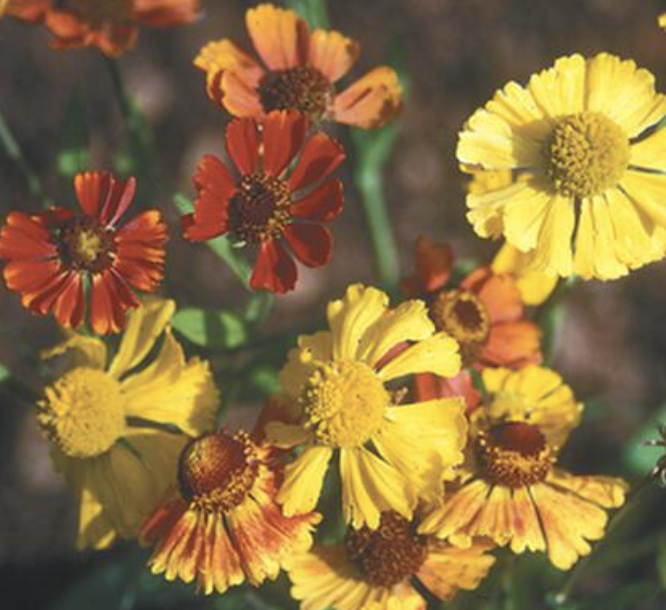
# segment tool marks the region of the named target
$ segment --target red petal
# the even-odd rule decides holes
[[[97,171],[90,171],[76,174],[74,178],[74,189],[81,208],[85,214],[96,218],[99,217],[101,203],[108,191],[111,178],[109,172]]]
[[[18,260],[7,263],[4,268],[3,273],[7,286],[10,290],[21,293],[34,291],[39,289],[39,287],[49,282],[61,273],[61,265],[58,259],[44,261],[40,260],[35,261],[29,260]]]
[[[226,130],[226,146],[228,154],[241,174],[246,175],[253,173],[257,168],[259,153],[259,136],[257,122],[251,118],[239,118],[232,121],[228,126]]]
[[[105,225],[113,227],[120,219],[133,201],[136,191],[136,179],[132,177],[125,183],[112,178],[112,185],[105,203],[101,212],[100,221]]]
[[[20,212],[13,212],[8,215],[6,224],[0,232],[0,258],[10,259],[21,259],[26,258],[41,259],[57,255],[57,249],[51,241],[51,235],[45,224],[44,215],[35,215],[31,216]]]
[[[265,289],[271,292],[282,294],[294,289],[297,277],[297,269],[293,260],[277,240],[271,239],[261,243],[254,269],[249,285],[256,290]]]
[[[111,269],[100,274],[93,276],[91,307],[91,322],[94,333],[105,334],[112,332],[119,332],[124,327],[126,310],[140,305],[123,280],[118,277]]]
[[[437,243],[425,237],[420,237],[417,241],[415,247],[415,261],[417,274],[422,283],[422,290],[426,293],[433,293],[443,288],[448,281],[453,268],[454,256],[452,248],[447,243]]]
[[[82,277],[79,273],[72,273],[70,277],[67,285],[54,304],[53,311],[55,317],[59,324],[66,328],[76,328],[80,326],[83,320],[85,310],[85,306]]]
[[[335,179],[326,182],[301,200],[292,204],[290,211],[294,217],[323,222],[329,222],[339,215],[343,209],[343,189],[341,180]]]
[[[263,123],[264,163],[264,169],[267,174],[278,177],[291,163],[303,146],[308,126],[308,119],[299,112],[272,111],[266,118]]]
[[[208,154],[203,157],[196,170],[193,179],[194,184],[197,190],[207,190],[211,191],[221,198],[228,198],[232,194],[236,187],[234,178],[227,165],[215,156]]]
[[[309,139],[299,159],[296,167],[289,179],[289,186],[292,191],[296,191],[314,184],[326,178],[340,165],[345,158],[345,154],[341,145],[324,133],[319,132]]]
[[[318,267],[326,264],[330,259],[332,247],[332,238],[329,230],[325,227],[315,224],[297,224],[293,223],[285,228],[284,235],[290,247],[300,262],[310,267]]]

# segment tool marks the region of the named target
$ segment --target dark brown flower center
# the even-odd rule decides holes
[[[430,315],[438,330],[447,332],[460,343],[463,355],[468,361],[478,356],[489,335],[490,327],[489,316],[485,306],[479,297],[470,291],[457,289],[441,292],[436,296],[430,307]]]
[[[125,24],[131,21],[133,10],[133,0],[56,0],[55,5],[57,9],[69,13],[96,28],[108,23],[117,24]]]
[[[364,527],[358,530],[349,529],[346,539],[346,546],[349,557],[356,565],[367,582],[375,586],[388,587],[394,586],[415,574],[425,561],[427,554],[427,537],[416,534],[416,526],[393,511],[382,513],[379,527],[375,530]]]
[[[103,271],[112,265],[116,249],[114,232],[104,227],[95,218],[85,216],[71,219],[61,227],[56,238],[60,256],[63,263],[71,269],[96,273]]]
[[[243,241],[257,242],[267,238],[280,235],[290,218],[291,195],[286,179],[258,173],[245,176],[241,179],[236,194],[231,198],[229,206],[229,223],[230,231]]]
[[[220,432],[204,436],[189,443],[183,450],[179,459],[178,478],[181,494],[185,499],[200,508],[210,512],[223,512],[241,504],[252,487],[258,473],[258,462],[256,458],[256,447],[245,433],[238,433],[234,437],[224,432]]]
[[[273,110],[297,110],[305,114],[312,120],[316,122],[326,119],[329,114],[334,96],[334,90],[328,79],[315,68],[308,66],[300,66],[285,70],[270,73],[264,78],[259,87],[258,91],[264,111],[268,113]]]
[[[546,439],[537,426],[525,422],[511,421],[496,425],[486,432],[480,432],[478,439],[478,451],[488,479],[497,484],[515,488],[538,483],[545,478],[554,462],[555,451],[547,445]]]

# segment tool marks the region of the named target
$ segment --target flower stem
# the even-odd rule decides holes
[[[41,201],[45,207],[52,205],[52,201],[45,195],[40,179],[27,161],[17,140],[13,134],[2,112],[0,110],[0,142],[7,156],[25,178],[30,193]]]
[[[605,537],[596,545],[590,554],[580,560],[576,566],[571,572],[563,585],[559,591],[554,597],[555,605],[562,606],[569,600],[576,585],[591,563],[599,550],[610,535],[639,505],[638,500],[645,490],[649,488],[653,480],[652,475],[647,475],[636,484],[631,490],[628,495],[625,503],[614,515],[611,519],[608,525]]]

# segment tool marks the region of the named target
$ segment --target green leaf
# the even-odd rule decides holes
[[[328,12],[326,5],[326,0],[287,0],[286,5],[301,15],[308,23],[312,29],[321,28],[326,30],[329,26]]]
[[[58,173],[65,178],[72,178],[76,173],[83,171],[89,167],[89,135],[86,117],[86,109],[82,97],[75,91],[70,99],[66,109],[57,156],[57,163]]]
[[[178,311],[172,321],[173,327],[186,338],[195,344],[214,349],[226,349],[238,347],[247,341],[247,330],[244,320],[235,313],[224,310],[207,310],[196,308],[186,308]]]
[[[658,429],[658,424],[666,424],[666,405],[663,405],[658,411],[652,420],[645,424],[632,438],[625,447],[623,454],[623,461],[625,465],[633,474],[644,475],[650,472],[655,466],[660,457],[664,455],[665,448],[657,446],[655,447],[647,446],[645,442],[653,440],[659,440],[660,437]]]
[[[0,383],[4,382],[6,380],[11,376],[10,372],[4,365],[0,364]]]
[[[251,372],[249,380],[253,387],[265,396],[269,396],[278,393],[280,390],[279,374],[276,368],[268,365],[261,365],[254,368]]]

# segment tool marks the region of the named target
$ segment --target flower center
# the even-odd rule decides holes
[[[350,558],[358,567],[366,581],[375,586],[390,587],[400,583],[415,574],[423,564],[427,556],[427,538],[416,533],[414,525],[393,511],[382,513],[380,524],[376,530],[370,530],[365,526],[358,530],[350,529],[345,539],[347,551]]]
[[[481,460],[485,467],[487,477],[494,483],[513,488],[536,484],[544,479],[548,473],[555,460],[555,451],[548,446],[545,438],[538,427],[524,422],[510,421],[493,426],[488,432],[480,432],[478,439],[478,449]]]
[[[479,297],[473,293],[465,290],[457,289],[453,290],[440,292],[430,306],[430,315],[438,331],[445,331],[455,338],[461,346],[461,350],[466,360],[475,359],[488,337],[490,328],[489,316],[485,306]]]
[[[125,398],[121,391],[120,383],[102,371],[81,366],[69,372],[45,390],[45,397],[37,403],[38,412],[37,420],[48,436],[66,455],[76,458],[91,458],[107,452],[122,435],[125,429]]]
[[[618,184],[628,166],[630,159],[630,144],[625,132],[612,120],[602,114],[594,112],[583,112],[563,117],[558,122],[544,144],[543,151],[547,166],[547,173],[553,182],[557,192],[564,196],[582,198],[597,195]]]
[[[98,273],[111,266],[116,249],[115,239],[112,231],[105,228],[96,220],[90,217],[85,216],[69,220],[60,230],[56,239],[61,258],[66,265],[73,269],[94,273]]]
[[[131,21],[132,16],[133,0],[57,0],[55,3],[57,9],[70,13],[82,21],[88,23],[94,27],[99,27],[106,23],[122,24]]]
[[[264,111],[267,113],[273,110],[298,110],[316,122],[323,120],[329,115],[334,96],[334,90],[327,78],[318,70],[309,66],[300,66],[285,70],[274,72],[266,76],[260,85],[258,91]]]
[[[299,398],[299,402],[305,417],[305,426],[314,432],[317,441],[321,444],[333,447],[358,447],[367,442],[381,427],[385,413],[390,401],[390,396],[377,376],[369,366],[358,362],[331,362],[320,367],[309,378]]]
[[[259,464],[256,447],[247,434],[241,432],[232,436],[223,431],[217,433],[212,433],[191,441],[183,450],[179,458],[178,479],[181,493],[184,498],[199,508],[208,512],[224,512],[240,505],[245,499],[252,487],[257,476]]]
[[[229,222],[230,230],[240,239],[244,241],[258,242],[270,237],[275,237],[280,235],[290,218],[291,195],[287,182],[282,178],[260,174],[253,174],[242,177],[236,193],[230,201],[229,210]]]

